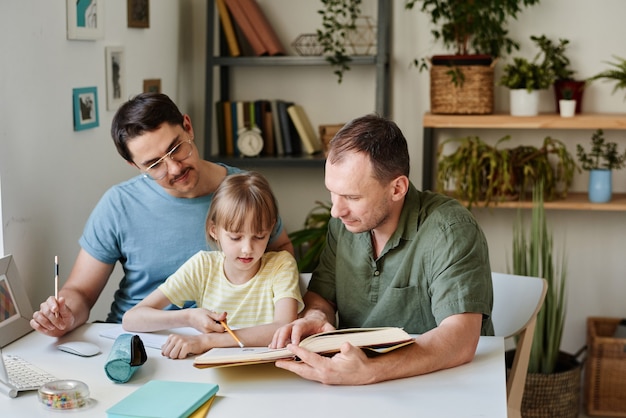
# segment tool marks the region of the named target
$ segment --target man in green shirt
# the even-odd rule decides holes
[[[303,361],[277,361],[277,366],[294,372],[305,378],[328,384],[365,384],[418,375],[467,363],[473,359],[480,335],[494,335],[490,316],[493,299],[488,249],[484,235],[471,213],[455,200],[436,193],[418,191],[409,181],[409,158],[406,140],[395,122],[373,115],[368,115],[349,122],[332,140],[326,164],[325,183],[331,195],[332,205],[327,244],[304,297],[306,307],[299,319],[276,331],[271,347],[286,346]],[[409,333],[421,334],[413,345],[370,359],[360,350],[346,343],[338,354],[329,359],[295,346],[303,337],[335,328],[336,317],[340,328],[391,326],[403,327]]]

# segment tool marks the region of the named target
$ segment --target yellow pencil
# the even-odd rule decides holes
[[[231,335],[241,348],[244,348],[244,345],[238,338],[235,334],[224,321],[220,321],[221,324],[227,332]]]

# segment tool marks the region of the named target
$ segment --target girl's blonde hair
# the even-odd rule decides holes
[[[216,244],[209,231],[213,226],[236,232],[241,231],[245,228],[250,228],[256,233],[267,231],[271,232],[278,218],[278,206],[274,195],[268,182],[261,174],[254,172],[246,172],[227,176],[221,183],[213,195],[212,202],[207,216],[205,230],[208,242]]]

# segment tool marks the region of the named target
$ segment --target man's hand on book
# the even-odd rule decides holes
[[[290,323],[279,328],[274,334],[272,341],[269,346],[271,348],[282,348],[290,343],[298,345],[302,339],[307,337],[307,336],[323,332],[331,331],[335,329],[331,324],[327,322],[323,316],[310,315],[303,318],[298,319]]]
[[[372,379],[373,375],[368,368],[368,358],[362,350],[347,343],[342,344],[340,352],[331,357],[325,357],[309,351],[294,344],[288,344],[287,348],[295,354],[300,361],[286,360],[279,360],[275,363],[277,367],[285,369],[297,374],[306,379],[320,382],[324,384],[333,385],[358,385],[374,383]]]

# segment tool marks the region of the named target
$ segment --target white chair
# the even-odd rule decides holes
[[[513,362],[507,382],[507,402],[508,418],[521,418],[521,407],[529,360],[538,312],[543,304],[547,289],[547,283],[545,279],[533,277],[498,273],[492,273],[494,301],[492,313],[492,320],[496,336],[509,337],[517,336],[518,338]]]
[[[308,284],[311,278],[312,273],[300,273],[300,277],[299,284],[301,293],[304,297],[305,292],[306,294]]]

